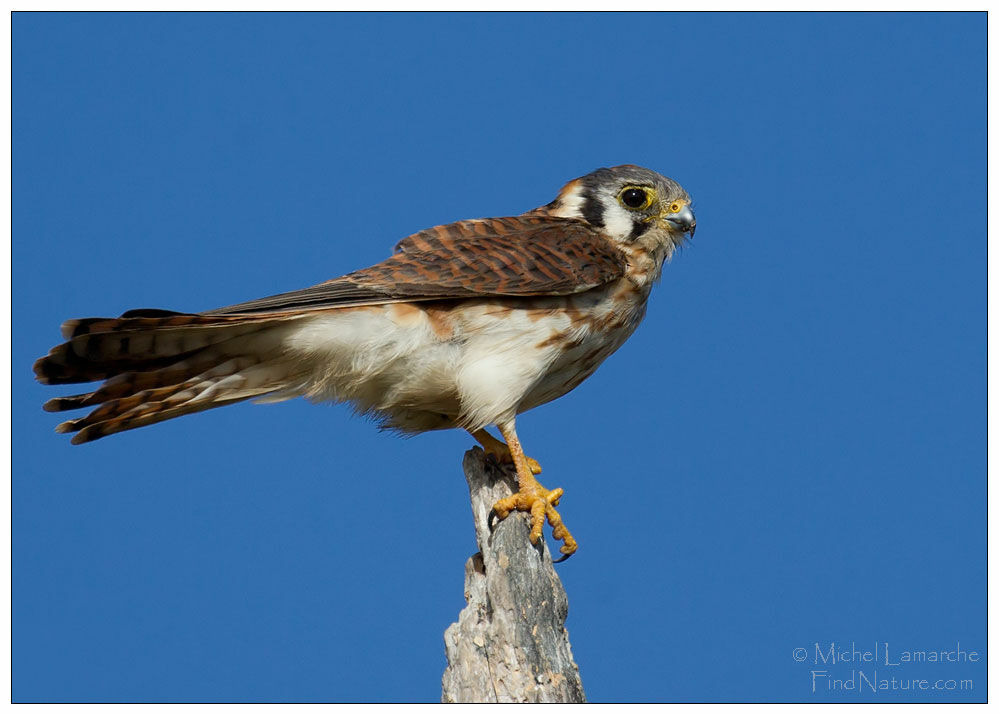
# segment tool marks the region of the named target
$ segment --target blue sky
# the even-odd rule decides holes
[[[679,180],[695,199],[698,236],[667,268],[640,330],[578,390],[519,419],[524,446],[545,466],[546,485],[565,487],[561,511],[581,546],[559,569],[570,598],[569,632],[588,696],[593,701],[984,701],[986,697],[986,20],[984,14],[314,15],[15,14],[13,20],[13,698],[21,701],[435,701],[444,664],[443,632],[462,608],[462,564],[476,548],[460,460],[473,441],[457,431],[394,439],[340,406],[242,404],[72,448],[40,404],[61,391],[34,383],[29,365],[57,341],[60,321],[142,307],[201,310],[308,285],[380,261],[398,239],[421,228],[462,218],[516,214],[551,200],[564,182],[600,166],[637,162]],[[979,652],[980,663],[881,665],[878,678],[974,681],[967,690],[831,691],[815,669],[845,681],[866,663],[814,664],[814,644]]]

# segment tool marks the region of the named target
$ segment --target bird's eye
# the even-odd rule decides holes
[[[626,187],[620,194],[619,199],[624,206],[631,209],[640,210],[648,208],[652,202],[651,194],[648,190],[637,187]]]
[[[677,213],[682,209],[683,205],[679,202],[673,202],[669,208],[669,213]]]

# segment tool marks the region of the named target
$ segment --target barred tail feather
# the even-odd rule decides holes
[[[120,318],[98,318],[69,321],[62,327],[67,341],[51,350],[49,354],[35,362],[36,379],[49,385],[105,380],[104,384],[92,392],[50,399],[43,408],[53,412],[96,406],[88,415],[61,423],[56,429],[57,433],[76,432],[71,443],[78,444],[130,429],[288,389],[295,380],[293,365],[283,355],[282,344],[291,316],[209,316],[143,310],[127,313]]]

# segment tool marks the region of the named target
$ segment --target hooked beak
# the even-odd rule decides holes
[[[662,218],[669,226],[673,230],[693,237],[696,229],[696,220],[694,214],[688,205],[684,205],[680,210],[674,213],[670,213],[664,214]]]

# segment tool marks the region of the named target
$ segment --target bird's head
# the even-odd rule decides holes
[[[633,165],[623,165],[611,168],[601,168],[568,183],[553,202],[546,207],[549,215],[580,219],[603,232],[613,241],[623,247],[639,243],[649,248],[663,248],[667,257],[689,237],[694,235],[696,224],[689,194],[676,182],[649,169]]]

